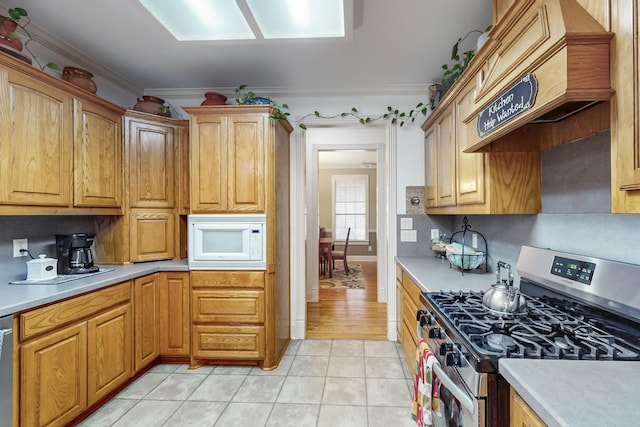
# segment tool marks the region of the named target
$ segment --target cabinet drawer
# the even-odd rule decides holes
[[[265,353],[265,331],[264,326],[246,326],[202,325],[194,325],[192,329],[192,340],[193,344],[192,353],[193,358],[210,359],[238,359],[251,360],[264,359]]]
[[[192,288],[206,287],[211,288],[264,288],[264,271],[191,271],[191,280]]]
[[[130,282],[126,282],[121,284],[53,304],[24,313],[19,316],[20,340],[24,340],[32,337],[52,330],[60,326],[74,322],[95,314],[109,308],[130,300],[131,296],[131,289]]]
[[[210,290],[194,290],[192,293],[192,318],[194,322],[212,322],[227,323],[231,322],[246,323],[263,323],[265,316],[265,304],[264,291],[260,290]]]

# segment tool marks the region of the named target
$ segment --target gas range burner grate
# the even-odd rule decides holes
[[[511,357],[517,358],[604,360],[640,360],[640,346],[608,331],[607,322],[600,319],[590,322],[584,311],[574,307],[569,313],[540,300],[527,297],[527,315],[511,316],[496,316],[484,307],[482,303],[483,292],[441,292],[427,294],[427,298],[449,322],[463,339],[467,341],[476,353],[485,358]]]

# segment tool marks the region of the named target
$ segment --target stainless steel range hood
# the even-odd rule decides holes
[[[613,93],[610,78],[610,47],[613,33],[607,31],[575,0],[526,0],[516,2],[492,30],[488,41],[480,50],[463,76],[466,80],[457,85],[460,93],[469,93],[469,88],[473,89],[473,99],[459,107],[461,114],[456,120],[463,128],[463,148],[465,152],[505,151],[504,147],[491,147],[492,143],[511,146],[512,151],[517,151],[517,142],[511,141],[510,134],[522,134],[522,127],[537,123],[549,124],[559,122],[602,101],[608,101]]]

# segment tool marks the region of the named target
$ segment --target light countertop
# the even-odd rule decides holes
[[[499,372],[509,382],[525,401],[542,419],[549,427],[572,427],[633,426],[640,425],[640,406],[637,401],[640,391],[640,362],[618,361],[588,361],[536,359],[499,359]],[[449,267],[448,261],[430,257],[397,257],[396,261],[424,291],[433,292],[443,290],[479,291],[488,289],[496,280],[495,275],[483,273],[461,273]]]
[[[67,298],[96,290],[131,279],[160,271],[188,271],[187,259],[175,261],[161,261],[122,265],[107,265],[100,264],[100,267],[113,268],[113,271],[97,274],[56,285],[34,284],[16,284],[0,283],[0,316],[8,315]]]
[[[549,427],[572,427],[635,426],[640,425],[640,407],[638,401],[640,390],[640,362],[616,361],[536,360],[532,359],[499,359],[499,372],[514,388],[525,401]]]

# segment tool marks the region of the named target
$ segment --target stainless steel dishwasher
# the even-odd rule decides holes
[[[7,316],[5,317],[0,317],[0,415],[0,427],[12,427],[12,396],[13,374],[13,316]]]

